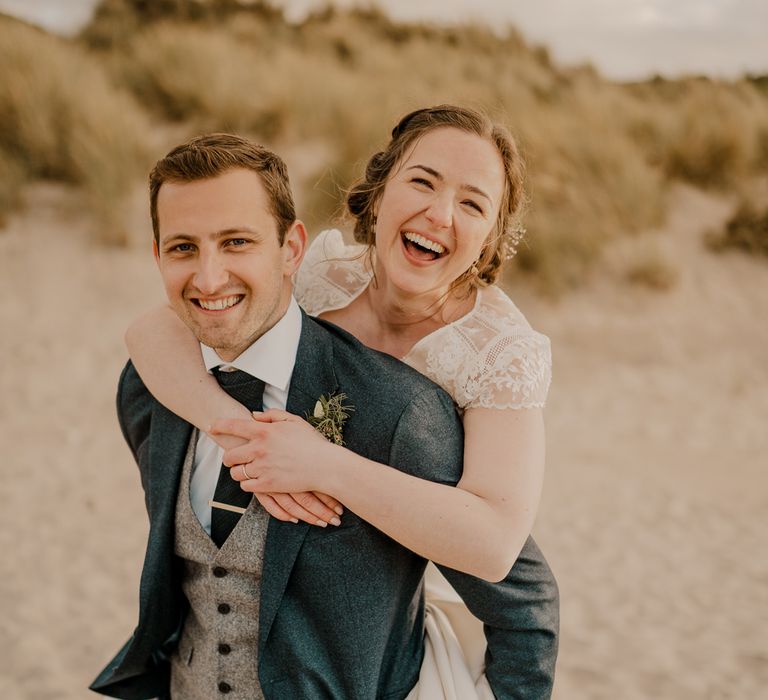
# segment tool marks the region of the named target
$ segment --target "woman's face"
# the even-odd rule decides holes
[[[376,209],[376,251],[377,275],[403,293],[416,296],[425,295],[436,298],[446,293],[452,283],[476,261],[497,220],[504,189],[505,177],[502,159],[495,146],[484,138],[450,127],[444,127],[429,132],[417,140],[401,161],[393,168]]]

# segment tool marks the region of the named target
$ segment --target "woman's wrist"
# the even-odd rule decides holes
[[[363,458],[346,448],[326,441],[319,460],[317,473],[319,486],[315,490],[325,493],[343,502],[345,492],[350,486],[350,468],[354,468],[354,462]]]

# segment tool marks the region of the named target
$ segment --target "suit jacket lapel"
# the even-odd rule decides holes
[[[149,456],[151,493],[153,514],[164,521],[173,519],[182,468],[192,431],[191,425],[158,403],[153,410],[152,429],[156,439],[150,441],[150,452]]]
[[[179,623],[178,616],[179,604],[175,579],[174,560],[175,509],[183,463],[193,427],[157,403],[153,411],[151,438],[149,444],[148,506],[150,515],[150,527],[149,542],[141,589],[142,611],[145,623],[165,638],[174,632]]]
[[[330,335],[302,311],[302,330],[287,403],[287,410],[291,413],[303,417],[312,413],[316,402],[322,394],[328,395],[337,392],[338,384],[333,368],[333,351]],[[286,588],[292,569],[310,525],[302,522],[297,524],[282,522],[272,518],[269,523],[264,555],[260,611],[260,635],[259,640],[260,658]]]

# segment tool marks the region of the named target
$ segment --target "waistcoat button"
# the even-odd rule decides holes
[[[218,688],[220,692],[224,694],[229,693],[232,689],[232,687],[226,682],[223,681],[218,684]]]
[[[226,576],[228,572],[225,568],[219,566],[215,566],[213,570],[213,575],[218,578],[222,578]]]
[[[224,603],[220,603],[217,608],[218,612],[222,614],[228,614],[231,610],[231,608],[229,604]]]
[[[231,648],[229,644],[224,643],[220,643],[218,646],[218,652],[223,655],[227,655],[231,652]]]

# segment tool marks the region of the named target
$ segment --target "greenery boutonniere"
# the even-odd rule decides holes
[[[348,397],[344,393],[340,394],[322,395],[316,403],[312,415],[306,417],[309,423],[328,440],[338,445],[345,445],[342,436],[344,424],[354,410],[353,406],[344,404],[344,400]]]

